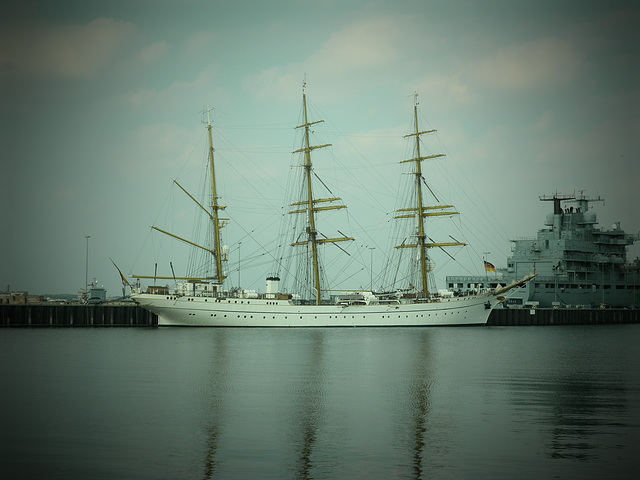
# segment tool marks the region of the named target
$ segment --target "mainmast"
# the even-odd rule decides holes
[[[421,161],[446,156],[442,154],[422,156],[420,148],[420,135],[436,132],[436,130],[419,131],[417,107],[418,106],[417,93],[414,93],[414,118],[415,132],[405,135],[404,138],[415,137],[416,157],[399,163],[415,163],[413,173],[415,180],[415,206],[397,210],[397,212],[410,212],[398,215],[394,218],[415,218],[417,226],[415,234],[416,243],[396,246],[396,248],[416,248],[418,252],[418,258],[420,269],[420,283],[419,292],[425,297],[429,294],[428,275],[431,269],[426,249],[430,247],[462,246],[467,244],[459,242],[449,242],[443,243],[427,242],[428,238],[425,229],[424,218],[430,216],[438,216],[458,214],[458,212],[448,210],[455,207],[448,205],[426,206],[423,201],[422,188],[422,183],[426,183],[422,174]]]
[[[218,204],[218,197],[216,187],[216,183],[214,163],[214,150],[212,140],[212,123],[210,115],[212,108],[208,107],[202,112],[207,116],[203,120],[203,124],[207,125],[209,142],[209,155],[211,174],[212,201],[210,206],[212,211],[212,220],[214,232],[214,249],[213,253],[216,264],[216,274],[214,278],[221,285],[225,278],[222,263],[224,259],[222,251],[220,231],[224,226],[220,219],[219,212],[227,207]]]
[[[354,238],[347,237],[335,238],[325,238],[319,239],[316,224],[315,214],[319,211],[347,208],[345,205],[328,205],[319,207],[315,204],[329,202],[340,201],[341,198],[314,199],[312,184],[312,177],[313,171],[310,151],[330,146],[332,144],[327,144],[315,146],[310,146],[310,126],[324,122],[322,120],[309,122],[308,117],[305,88],[306,84],[303,84],[303,101],[304,123],[295,128],[304,128],[304,147],[293,152],[294,154],[304,152],[304,179],[307,194],[305,199],[296,203],[290,204],[290,206],[304,206],[304,208],[291,211],[290,214],[307,214],[307,240],[299,241],[291,244],[292,246],[307,245],[311,247],[311,259],[313,266],[313,272],[314,280],[313,289],[315,292],[316,302],[317,306],[321,304],[322,289],[320,279],[320,265],[318,251],[318,244],[331,243],[343,241],[354,240]]]

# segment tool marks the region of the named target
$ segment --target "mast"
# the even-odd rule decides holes
[[[414,93],[414,118],[415,132],[405,135],[404,138],[415,137],[415,145],[416,157],[399,163],[415,163],[413,173],[415,178],[416,200],[415,206],[398,210],[396,212],[414,212],[395,216],[395,218],[416,218],[417,228],[415,235],[417,240],[415,244],[401,244],[395,248],[417,248],[420,268],[420,284],[419,292],[425,297],[429,295],[428,274],[431,270],[427,253],[427,247],[462,246],[467,244],[455,241],[443,243],[428,242],[424,222],[425,217],[432,216],[447,216],[459,213],[448,209],[455,207],[448,205],[426,206],[423,201],[422,188],[422,182],[426,183],[422,174],[421,161],[446,156],[442,154],[422,156],[420,149],[420,135],[436,132],[436,130],[419,131],[417,107],[417,93]]]
[[[326,238],[318,239],[318,232],[316,228],[315,213],[320,211],[346,208],[346,205],[330,205],[319,207],[315,205],[319,203],[332,202],[342,200],[339,198],[315,199],[313,194],[312,181],[312,177],[313,171],[310,151],[330,146],[332,144],[327,144],[315,146],[311,146],[309,136],[310,130],[310,126],[321,123],[325,120],[309,122],[308,117],[305,88],[307,83],[303,83],[303,101],[304,123],[295,128],[304,128],[304,147],[293,152],[294,154],[304,152],[304,180],[306,187],[307,193],[306,197],[303,201],[291,204],[288,206],[304,206],[304,208],[295,210],[288,212],[291,214],[307,214],[307,240],[296,242],[291,244],[292,246],[303,245],[311,245],[311,261],[313,266],[313,270],[315,298],[317,306],[321,304],[322,289],[320,279],[320,266],[318,250],[318,245],[325,243],[331,243],[343,241],[354,240],[354,238],[347,237],[337,238]]]
[[[309,227],[309,242],[311,243],[314,278],[314,284],[316,292],[316,301],[318,305],[321,303],[321,292],[318,256],[317,232],[315,226],[315,217],[313,209],[313,197],[311,177],[311,171],[312,167],[311,158],[311,150],[309,136],[309,126],[306,101],[306,94],[303,90],[304,125],[305,133],[305,166],[304,164],[307,189],[307,206]]]
[[[220,230],[224,227],[219,215],[220,211],[227,207],[218,204],[218,197],[216,187],[216,183],[214,163],[214,150],[212,140],[212,123],[210,115],[212,108],[208,107],[204,109],[203,114],[206,114],[206,119],[203,119],[203,123],[207,125],[209,142],[209,155],[211,175],[212,202],[210,206],[213,214],[212,222],[214,230],[214,250],[211,252],[214,256],[216,264],[216,274],[214,278],[221,285],[225,278],[222,263],[224,259],[222,254]]]

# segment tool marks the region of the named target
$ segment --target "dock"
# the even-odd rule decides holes
[[[541,326],[564,325],[590,325],[613,324],[635,324],[640,323],[640,310],[636,309],[582,309],[536,308],[527,309],[523,308],[502,309],[498,308],[493,310],[487,322],[487,326]]]
[[[157,327],[157,316],[135,304],[101,305],[67,304],[8,304],[0,305],[0,327]]]
[[[156,315],[134,304],[114,304],[96,305],[70,304],[43,304],[0,304],[0,327],[74,327],[158,327],[158,320]],[[566,309],[534,308],[532,309],[494,309],[487,322],[487,326],[538,326],[571,325],[630,324],[640,324],[640,309]]]

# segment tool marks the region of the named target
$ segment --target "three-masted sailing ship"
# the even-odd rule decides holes
[[[422,155],[419,138],[435,130],[420,131],[418,124],[418,104],[414,103],[414,131],[406,136],[414,141],[415,157],[402,161],[412,166],[413,204],[397,210],[396,219],[410,219],[416,228],[409,240],[395,247],[400,250],[409,249],[415,253],[413,262],[418,272],[414,280],[417,285],[378,293],[360,289],[332,297],[327,295],[322,279],[321,250],[324,245],[354,241],[352,237],[343,235],[332,239],[320,234],[317,225],[321,212],[346,208],[339,197],[317,198],[314,191],[312,152],[331,145],[311,145],[310,128],[323,120],[309,121],[306,94],[303,89],[303,123],[295,128],[303,130],[303,147],[293,153],[302,155],[303,184],[299,190],[303,198],[290,204],[289,214],[301,218],[303,226],[289,247],[304,249],[304,254],[297,256],[308,262],[304,279],[306,295],[281,292],[279,275],[267,276],[265,293],[247,295],[239,288],[226,289],[224,264],[227,260],[220,232],[227,221],[219,216],[225,206],[221,205],[216,186],[212,124],[209,116],[206,121],[209,144],[208,158],[211,177],[211,203],[209,210],[197,203],[206,212],[212,226],[213,249],[193,245],[207,251],[213,258],[213,274],[205,278],[172,278],[179,282],[173,292],[166,287],[149,286],[143,293],[139,279],[160,277],[138,277],[138,285],[132,288],[131,298],[138,304],[158,315],[159,326],[280,327],[415,326],[456,325],[482,325],[486,323],[492,308],[504,299],[503,294],[528,278],[504,288],[459,296],[450,291],[431,291],[429,277],[431,266],[428,249],[435,247],[463,246],[462,242],[435,243],[426,235],[425,220],[433,216],[457,214],[451,205],[427,205],[423,198],[423,184],[422,161],[444,155]],[[166,234],[173,235],[154,227]]]

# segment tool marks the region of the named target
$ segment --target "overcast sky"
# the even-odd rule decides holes
[[[1,155],[0,184],[3,208],[0,287],[39,293],[74,293],[84,286],[86,235],[90,235],[88,275],[106,287],[110,296],[120,293],[120,279],[109,257],[127,274],[152,274],[155,253],[174,253],[151,237],[149,225],[183,228],[162,211],[184,216],[180,207],[173,207],[172,177],[188,188],[197,184],[198,166],[206,146],[200,112],[206,104],[213,106],[214,134],[221,195],[231,221],[223,233],[230,248],[229,276],[236,278],[239,253],[249,257],[240,271],[246,287],[261,290],[270,267],[264,259],[251,263],[259,241],[274,246],[293,149],[305,75],[313,118],[326,120],[314,129],[332,145],[330,154],[318,157],[317,170],[343,199],[356,222],[356,244],[371,256],[375,271],[382,262],[386,239],[365,236],[359,228],[371,227],[385,237],[405,146],[402,136],[411,130],[413,93],[417,91],[421,120],[439,132],[428,139],[435,153],[447,153],[443,160],[425,162],[425,176],[444,200],[457,206],[474,246],[457,255],[465,265],[440,260],[438,274],[481,273],[483,251],[496,266],[505,266],[511,239],[536,235],[552,205],[538,201],[540,194],[580,192],[606,199],[593,205],[603,227],[619,221],[629,234],[640,230],[638,190],[640,175],[640,7],[635,1],[410,1],[218,0],[36,1],[0,1]],[[173,261],[179,276],[183,260]],[[636,258],[640,244],[629,251]]]

